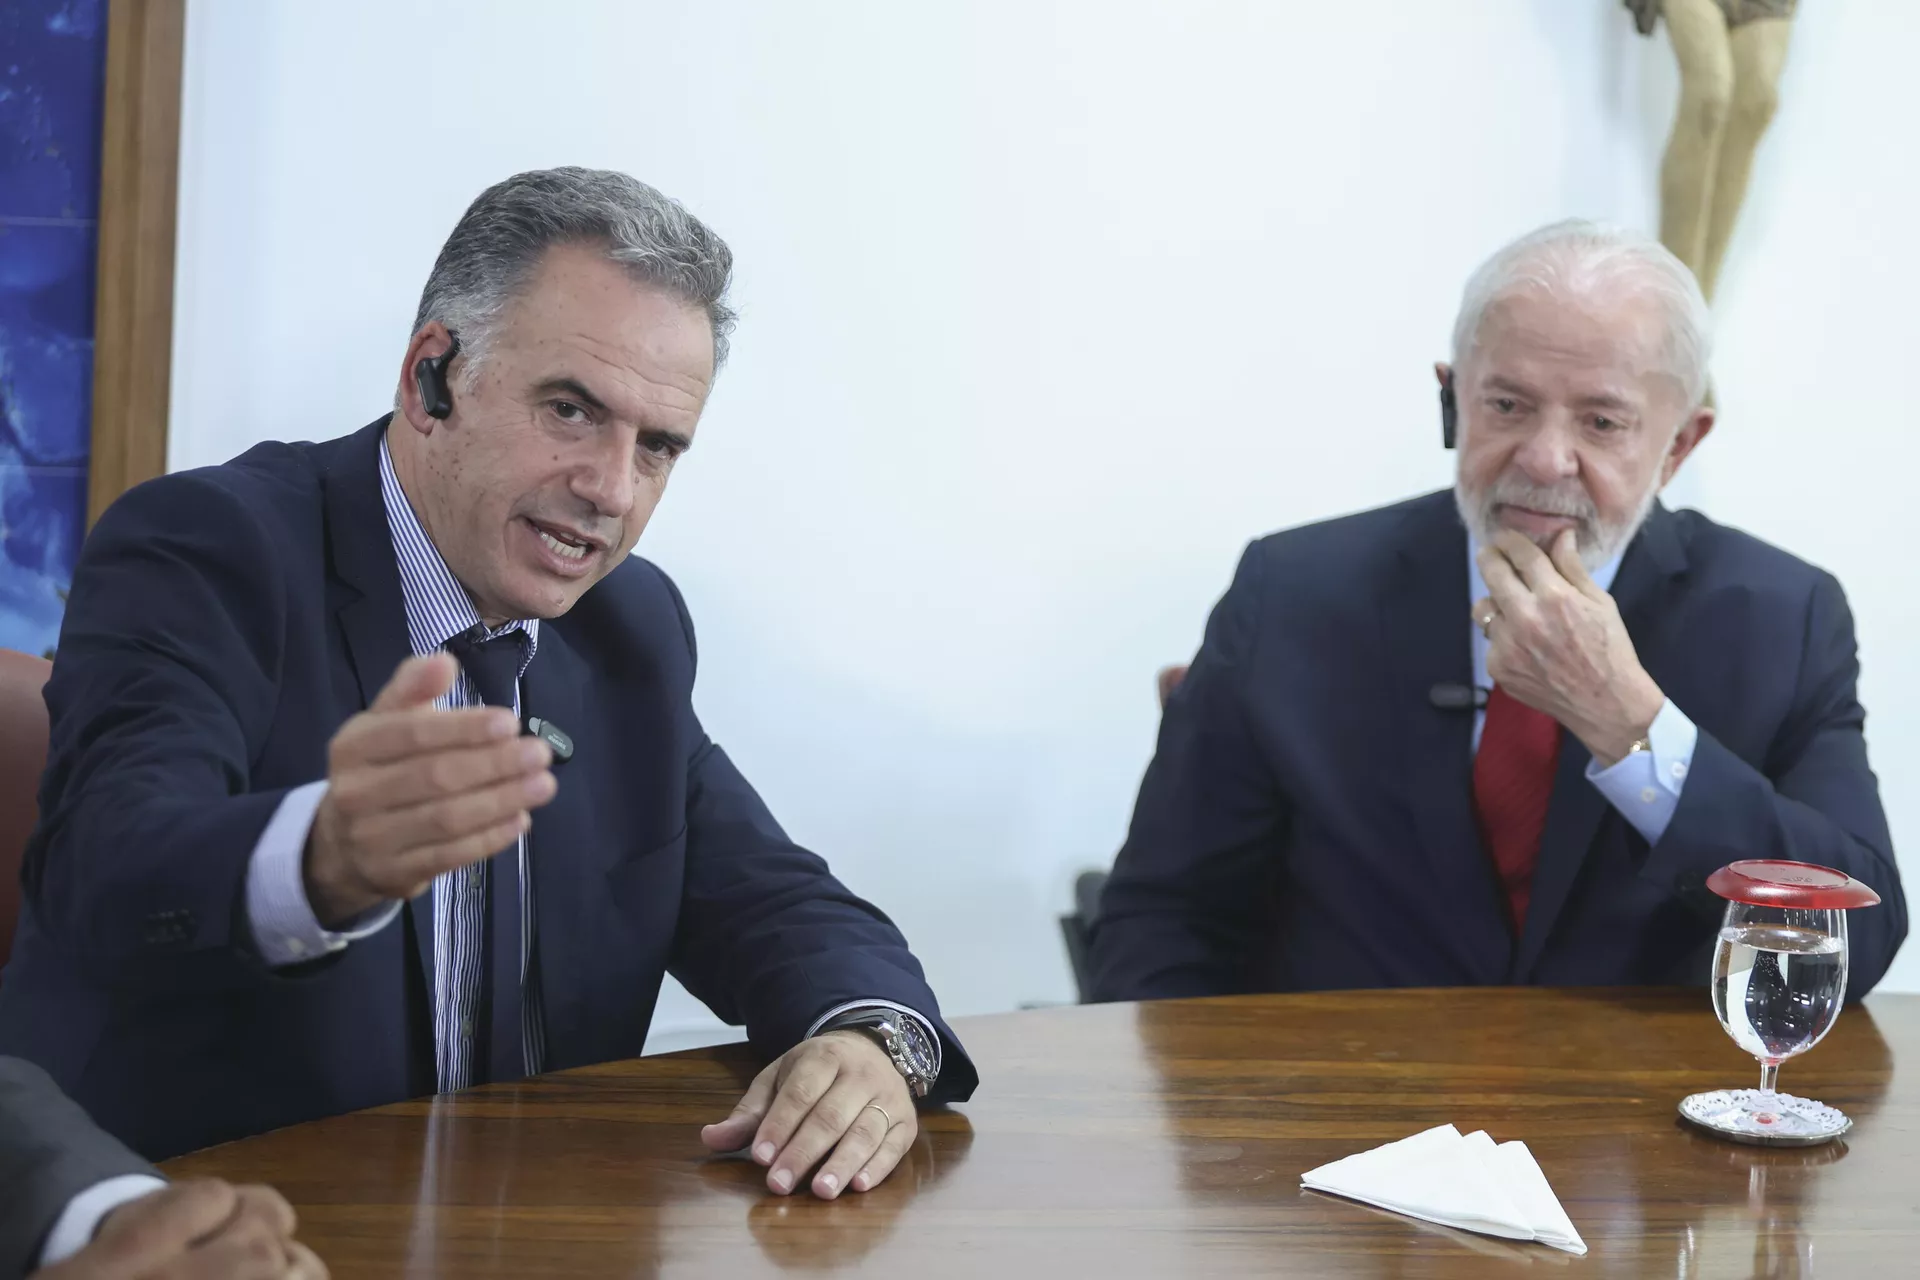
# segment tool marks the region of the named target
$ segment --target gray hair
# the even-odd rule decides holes
[[[525,286],[534,267],[549,248],[573,244],[601,245],[608,259],[626,266],[635,279],[661,287],[706,312],[712,327],[715,371],[724,363],[736,317],[726,298],[733,258],[727,244],[677,202],[625,173],[570,166],[519,173],[486,189],[469,206],[446,241],[426,282],[415,318],[413,333],[435,320],[458,333],[467,365],[463,381],[468,386],[484,357],[500,312]]]
[[[1500,299],[1531,289],[1558,296],[1630,280],[1657,300],[1667,316],[1665,341],[1668,369],[1684,388],[1689,410],[1699,407],[1707,393],[1712,337],[1711,312],[1693,272],[1660,242],[1645,233],[1591,221],[1572,219],[1547,225],[1506,245],[1479,267],[1467,282],[1453,333],[1453,362],[1457,369],[1471,355],[1487,311]]]

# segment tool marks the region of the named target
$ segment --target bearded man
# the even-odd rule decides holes
[[[1703,887],[1712,871],[1735,859],[1786,858],[1837,867],[1880,891],[1882,906],[1853,914],[1849,998],[1859,998],[1884,974],[1906,933],[1906,908],[1864,735],[1852,615],[1834,577],[1746,534],[1659,504],[1658,495],[1715,424],[1706,400],[1710,315],[1692,273],[1649,236],[1569,221],[1540,229],[1497,252],[1468,282],[1453,337],[1453,363],[1437,365],[1448,444],[1459,431],[1455,489],[1270,536],[1248,548],[1187,675],[1170,697],[1128,837],[1104,893],[1090,952],[1096,999],[1143,999],[1271,990],[1494,984],[1704,984],[1723,904]]]

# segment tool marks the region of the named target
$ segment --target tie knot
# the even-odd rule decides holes
[[[485,640],[477,629],[449,639],[445,647],[458,659],[482,702],[489,706],[515,707],[517,683],[526,659],[526,633],[520,630],[509,631]]]

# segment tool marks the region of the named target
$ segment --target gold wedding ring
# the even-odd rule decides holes
[[[889,1133],[894,1124],[888,1112],[877,1104],[869,1102],[862,1110],[871,1109],[879,1112],[886,1123]]]

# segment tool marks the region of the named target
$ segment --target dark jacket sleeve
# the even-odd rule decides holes
[[[241,917],[244,875],[252,847],[285,792],[248,790],[252,749],[265,739],[275,708],[285,587],[268,554],[263,526],[230,491],[190,472],[147,483],[115,502],[90,534],[77,567],[47,697],[51,723],[50,755],[41,790],[42,821],[27,851],[23,880],[39,926],[99,981],[163,987],[238,979],[237,952],[252,945]]]
[[[689,760],[686,877],[670,971],[694,995],[728,1023],[744,1024],[755,1047],[771,1058],[799,1043],[815,1020],[841,1004],[877,999],[908,1007],[928,1019],[942,1040],[942,1067],[928,1102],[965,1101],[977,1087],[978,1073],[939,1012],[938,1003],[904,937],[888,917],[837,881],[823,860],[790,840],[749,783],[719,747],[697,731]],[[690,619],[674,590],[690,648],[694,643]]]
[[[1201,649],[1164,709],[1156,753],[1144,776],[1130,830],[1105,889],[1090,946],[1093,997],[1098,1000],[1160,999],[1230,993],[1246,988],[1258,940],[1269,926],[1274,835],[1286,821],[1287,808],[1248,726],[1245,690],[1257,647],[1262,584],[1261,548],[1257,543],[1244,554],[1232,584],[1209,618]]]
[[[46,1236],[73,1197],[105,1179],[130,1174],[155,1174],[152,1167],[94,1125],[80,1107],[62,1094],[43,1070],[19,1058],[0,1057],[0,1191],[0,1280],[24,1275],[36,1267]]]
[[[1906,905],[1875,777],[1870,768],[1863,731],[1865,713],[1855,694],[1859,663],[1851,614],[1837,580],[1821,573],[1810,596],[1794,711],[1758,768],[1702,729],[1674,817],[1649,856],[1641,874],[1674,891],[1697,893],[1701,882],[1717,868],[1739,859],[1789,859],[1834,867],[1868,884],[1882,896],[1881,905],[1849,912],[1850,957],[1848,999],[1860,999],[1884,974],[1907,933]]]

